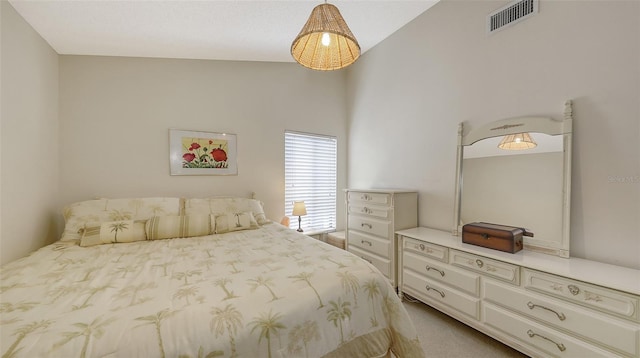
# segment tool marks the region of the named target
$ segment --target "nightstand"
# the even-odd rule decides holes
[[[331,245],[342,249],[345,249],[345,231],[335,231],[337,232],[332,232],[327,234],[326,237],[326,242]]]
[[[326,238],[327,234],[330,230],[315,230],[309,229],[309,231],[304,231],[300,233],[314,238],[320,241],[326,242]]]

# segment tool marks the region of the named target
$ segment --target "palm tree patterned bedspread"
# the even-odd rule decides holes
[[[60,241],[0,268],[0,345],[2,357],[321,357],[364,357],[383,356],[392,350],[398,357],[424,357],[415,329],[399,299],[388,282],[373,266],[350,253],[303,235],[277,224],[266,224],[259,229],[199,237],[100,245],[83,248],[76,242]]]

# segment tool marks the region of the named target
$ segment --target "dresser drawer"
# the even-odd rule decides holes
[[[403,236],[404,239],[403,244],[403,250],[406,251],[419,253],[430,258],[443,262],[448,262],[448,248],[442,246],[421,241],[417,240],[407,237]]]
[[[391,280],[392,280],[395,285],[395,278],[392,278],[391,275],[392,274],[391,269],[390,260],[378,256],[357,248],[355,247],[349,246],[348,251],[360,257],[374,266],[386,277]]]
[[[499,283],[485,280],[483,284],[484,300],[505,307],[543,322],[595,341],[611,349],[633,356],[638,356],[638,335],[640,328],[635,324],[590,311],[582,307],[545,296],[510,287]]]
[[[403,259],[403,265],[405,270],[409,269],[428,278],[438,280],[466,293],[478,297],[480,285],[480,275],[456,268],[438,261],[428,259],[418,254],[410,252],[404,252]]]
[[[638,311],[639,302],[637,296],[633,296],[625,293],[557,276],[528,269],[524,269],[523,273],[524,287],[531,290],[551,295],[592,308],[608,313],[637,321],[640,319]]]
[[[426,279],[422,276],[410,271],[405,270],[403,273],[403,286],[402,291],[413,295],[417,298],[427,302],[432,300],[448,306],[460,312],[477,320],[479,319],[479,311],[480,301],[478,298],[472,297],[449,287],[449,286],[438,281]]]
[[[348,201],[353,203],[357,202],[374,204],[381,205],[385,205],[389,206],[391,201],[390,198],[390,194],[384,193],[359,192],[354,191],[350,191],[348,194]]]
[[[391,244],[389,239],[381,239],[381,238],[351,230],[350,230],[348,234],[348,242],[350,246],[354,246],[361,249],[374,253],[385,258],[390,258],[390,248]]]
[[[489,326],[515,338],[524,343],[552,357],[569,357],[573,358],[584,357],[613,357],[620,356],[613,353],[579,340],[549,327],[537,323],[488,303],[483,303],[483,320]]]
[[[517,285],[519,284],[520,275],[519,266],[514,265],[491,259],[455,250],[450,250],[450,264],[479,272],[486,276],[498,279]]]
[[[369,206],[353,205],[349,205],[348,210],[349,215],[361,215],[381,218],[384,219],[390,219],[390,210],[388,207],[371,205]]]
[[[348,228],[375,235],[385,238],[389,238],[393,234],[391,230],[391,222],[372,218],[356,216],[349,215],[348,220]]]

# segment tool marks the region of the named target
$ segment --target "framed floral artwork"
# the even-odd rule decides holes
[[[171,175],[237,175],[237,165],[236,136],[235,134],[169,129],[170,157],[170,165]]]

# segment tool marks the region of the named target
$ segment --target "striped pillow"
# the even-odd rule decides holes
[[[101,244],[118,243],[122,243],[146,240],[145,227],[145,220],[134,221],[132,220],[119,220],[121,221],[116,221],[97,223],[93,226],[88,226],[83,229],[80,241],[80,246],[87,247]]]
[[[176,238],[182,238],[209,235],[213,233],[211,226],[211,219],[209,215],[178,215],[173,216],[156,216],[148,220],[145,227],[146,234],[148,240],[154,240]]]

